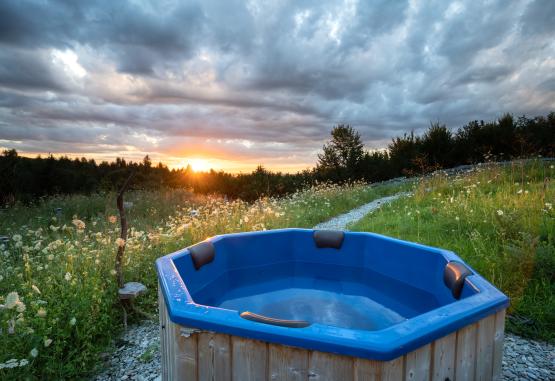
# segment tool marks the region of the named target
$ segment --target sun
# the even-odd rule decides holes
[[[209,171],[211,167],[209,162],[207,160],[203,159],[195,158],[196,159],[192,159],[188,160],[188,164],[190,164],[193,171],[198,172],[202,172]]]

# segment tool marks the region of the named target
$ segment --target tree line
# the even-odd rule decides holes
[[[142,162],[134,162],[119,158],[115,161],[98,163],[94,160],[85,158],[77,159],[46,157],[29,158],[20,156],[15,150],[5,150],[0,157],[0,202],[5,205],[16,201],[29,202],[46,195],[111,191],[117,189],[128,175],[133,172],[133,187],[142,189],[187,188],[202,194],[218,193],[234,198],[253,200],[263,196],[282,196],[317,182],[344,182],[358,180],[369,182],[377,182],[401,176],[412,176],[427,173],[438,169],[493,160],[504,160],[536,156],[555,157],[555,111],[545,116],[515,118],[508,113],[497,120],[488,122],[474,120],[455,130],[451,130],[444,124],[432,123],[421,136],[412,132],[394,138],[385,150],[366,150],[360,135],[351,125],[338,125],[332,128],[330,140],[324,145],[314,169],[291,174],[270,171],[261,166],[249,174],[231,174],[221,171],[195,172],[189,167],[182,169],[170,169],[161,163],[154,166],[147,155]]]

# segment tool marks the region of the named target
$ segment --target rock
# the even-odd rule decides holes
[[[118,292],[120,299],[132,299],[143,293],[147,291],[147,290],[146,286],[138,282],[127,282],[129,283],[125,283],[124,287],[119,289]]]

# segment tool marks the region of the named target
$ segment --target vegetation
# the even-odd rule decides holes
[[[519,334],[554,341],[555,337],[555,210],[553,206],[555,199],[555,189],[550,181],[555,175],[553,162],[534,161],[526,164],[516,163],[506,166],[490,166],[452,177],[440,173],[420,181],[414,188],[412,198],[403,198],[376,211],[352,226],[352,230],[376,232],[451,250],[458,254],[476,270],[508,295],[511,299],[508,324],[510,330]]]
[[[30,201],[45,195],[83,193],[88,194],[118,189],[121,178],[126,178],[130,171],[136,172],[134,187],[140,189],[187,188],[201,194],[223,194],[229,197],[252,201],[262,197],[276,197],[290,194],[314,183],[332,181],[340,183],[352,180],[374,182],[402,176],[410,176],[429,172],[437,169],[488,161],[537,156],[555,156],[555,111],[545,116],[530,118],[524,116],[517,119],[508,114],[494,122],[473,121],[455,131],[451,131],[444,125],[434,122],[421,137],[412,133],[393,139],[385,151],[364,151],[360,135],[350,126],[340,125],[333,128],[330,142],[324,146],[317,166],[313,169],[294,174],[287,174],[270,172],[261,166],[251,173],[234,175],[223,172],[194,173],[190,168],[170,170],[162,164],[153,166],[148,156],[140,164],[118,159],[114,163],[103,162],[98,164],[93,160],[46,157],[33,159],[18,156],[15,150],[5,151],[0,157],[0,204],[10,204],[16,201]]]
[[[85,196],[51,197],[30,206],[18,204],[0,212],[0,231],[5,235],[0,240],[0,379],[80,379],[86,377],[100,361],[99,353],[106,350],[122,328],[122,312],[117,297],[117,286],[114,263],[119,234],[114,193]],[[251,203],[212,196],[200,196],[180,189],[156,192],[136,191],[127,193],[128,208],[126,212],[131,227],[126,245],[124,263],[125,281],[141,281],[151,291],[136,302],[142,310],[155,314],[157,307],[157,280],[153,264],[156,258],[216,234],[287,227],[309,227],[375,198],[398,192],[408,186],[384,186],[370,187],[360,184],[343,185],[321,184],[281,199],[263,198]]]

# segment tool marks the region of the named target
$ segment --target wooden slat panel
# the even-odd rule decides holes
[[[197,380],[197,352],[198,348],[197,341],[197,334],[182,334],[181,329],[183,328],[178,325],[171,323],[174,334],[174,345],[172,349],[174,355],[173,356],[175,363],[174,379],[179,380]]]
[[[312,351],[309,356],[309,378],[311,381],[338,380],[354,380],[354,358],[316,351]]]
[[[427,381],[430,379],[431,365],[431,345],[429,344],[420,348],[405,355],[405,379],[408,381]]]
[[[211,332],[204,332],[198,335],[198,376],[199,380],[224,381],[231,381],[231,359],[230,336]]]
[[[308,376],[308,351],[306,350],[286,346],[270,344],[269,347],[269,379],[277,381],[296,381],[307,380]]]
[[[262,381],[268,379],[268,357],[267,344],[261,341],[245,339],[240,337],[233,336],[231,337],[232,345],[232,381]]]
[[[476,323],[460,329],[457,333],[455,373],[455,379],[459,381],[470,380],[474,378],[475,368],[476,335],[477,327]]]
[[[456,332],[437,340],[433,344],[433,350],[432,367],[433,371],[432,376],[432,381],[445,381],[446,379],[453,380],[455,373],[455,360],[456,338]]]
[[[354,381],[403,381],[403,357],[400,357],[394,360],[386,362],[361,359],[358,358],[354,360]]]
[[[505,310],[502,310],[495,315],[495,330],[494,339],[493,362],[493,380],[497,381],[501,379],[502,373],[503,342],[504,340],[505,316]]]
[[[476,356],[476,371],[475,378],[479,381],[491,380],[493,375],[493,359],[494,341],[495,319],[495,315],[493,314],[483,319],[478,322]]]

